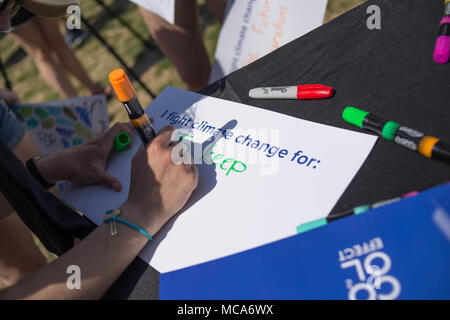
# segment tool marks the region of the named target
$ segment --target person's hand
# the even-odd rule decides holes
[[[193,163],[189,155],[183,156],[184,162],[180,160],[177,164],[172,161],[172,152],[176,143],[171,141],[171,137],[174,130],[174,126],[165,126],[158,134],[150,144],[146,147],[141,147],[133,158],[131,174],[131,180],[129,196],[127,201],[122,207],[124,217],[144,227],[153,235],[173,216],[183,207],[196,187],[198,182],[198,169]]]
[[[130,124],[117,123],[102,135],[82,144],[51,155],[40,160],[36,164],[40,172],[49,183],[53,183],[62,180],[70,181],[76,185],[95,184],[99,184],[105,187],[119,192],[122,188],[122,183],[116,178],[107,173],[105,169],[107,158],[113,147],[114,141],[118,133],[122,131],[128,133],[132,138],[134,131],[134,127]]]
[[[0,99],[3,99],[8,106],[11,106],[15,104],[19,104],[20,102],[20,100],[18,96],[15,92],[7,90],[1,89],[0,90]]]

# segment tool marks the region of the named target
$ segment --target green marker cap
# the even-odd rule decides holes
[[[392,141],[393,141],[398,129],[400,126],[399,124],[393,121],[388,121],[384,126],[382,130],[382,137],[387,140]]]
[[[302,224],[298,226],[297,227],[297,234],[300,234],[305,232],[328,224],[326,218],[321,218],[323,219],[319,219],[306,223]]]
[[[129,135],[125,132],[119,132],[116,137],[115,141],[114,142],[114,147],[113,145],[114,150],[119,151],[123,150],[127,147],[128,147],[131,141],[131,139]]]
[[[370,205],[360,205],[362,206],[355,207],[353,210],[354,214],[356,215],[361,214],[371,209]]]
[[[349,106],[348,106],[344,109],[343,114],[343,119],[348,122],[360,128],[363,128],[363,121],[365,117],[370,113],[366,111],[364,111],[355,107]]]

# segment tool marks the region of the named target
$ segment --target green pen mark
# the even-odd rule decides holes
[[[221,163],[220,168],[220,169],[228,171],[226,172],[226,176],[228,176],[232,171],[235,172],[240,173],[246,171],[247,167],[248,166],[244,163],[240,161],[236,160],[232,158],[227,158]],[[227,168],[225,168],[224,165],[228,163],[233,163]],[[240,165],[240,169],[239,167]]]
[[[43,120],[48,117],[48,113],[42,108],[36,108],[35,110],[35,114],[42,120]]]
[[[204,163],[211,165],[217,165],[222,170],[226,171],[225,176],[229,176],[231,172],[241,173],[247,171],[247,166],[244,162],[237,160],[233,158],[227,158],[222,160],[226,156],[223,154],[217,154],[212,150],[218,145],[215,143],[208,146],[205,150],[202,155],[202,159]],[[183,141],[184,137],[193,137],[188,135],[183,135],[179,137],[179,142]]]
[[[71,109],[67,107],[64,107],[63,110],[64,114],[70,118],[75,121],[77,120],[77,117]]]
[[[214,161],[216,160],[224,158],[226,156],[223,154],[217,154],[212,158],[212,162],[215,166],[216,165],[218,164]]]

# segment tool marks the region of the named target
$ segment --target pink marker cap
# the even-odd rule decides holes
[[[444,64],[448,62],[450,58],[450,37],[445,35],[441,36],[439,36],[436,41],[435,49],[433,55],[435,63]]]
[[[448,62],[450,58],[450,36],[444,35],[442,35],[437,38],[435,48],[433,55],[434,59],[436,63],[444,64]],[[440,25],[450,23],[450,16],[446,16],[440,21]]]
[[[419,194],[419,192],[417,191],[412,191],[408,193],[407,193],[402,196],[402,198],[408,198],[413,197]]]

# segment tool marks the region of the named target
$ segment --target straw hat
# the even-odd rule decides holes
[[[78,5],[80,4],[79,0],[22,0],[22,6],[29,11],[39,16],[47,17],[51,18],[52,17],[58,17],[62,16],[66,14],[67,7],[71,5]]]

